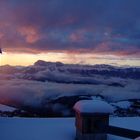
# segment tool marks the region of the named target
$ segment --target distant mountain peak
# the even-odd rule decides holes
[[[51,62],[40,60],[39,60],[33,64],[36,66],[46,66],[50,65],[63,66],[64,64],[60,62]]]

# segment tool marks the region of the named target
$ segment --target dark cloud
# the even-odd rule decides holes
[[[140,0],[105,0],[75,0],[36,0],[0,0],[0,40],[3,47],[6,51],[28,52],[30,53],[34,52],[38,53],[46,51],[56,51],[83,52],[114,53],[119,54],[122,50],[122,54],[135,54],[135,52],[140,53],[140,8],[139,10]]]

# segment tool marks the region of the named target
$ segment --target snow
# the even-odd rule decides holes
[[[0,111],[5,112],[3,111],[12,112],[16,110],[16,108],[5,105],[0,104]]]
[[[74,106],[74,108],[77,112],[78,111],[82,113],[113,113],[113,109],[114,111],[113,107],[106,102],[101,100],[80,100],[82,101],[78,101]]]
[[[56,118],[52,119],[46,118],[48,119],[43,119],[35,118],[37,119],[31,118],[33,119],[21,118],[0,118],[0,139],[3,140],[42,140],[46,139],[49,140],[74,140],[75,136],[75,130],[74,123],[74,119],[72,118],[63,119],[59,118],[55,119]]]
[[[73,118],[42,118],[44,119],[38,118],[0,118],[0,139],[3,140],[41,140],[39,139],[45,140],[43,139],[52,140],[74,140],[75,138],[75,119]],[[138,130],[140,131],[140,117],[120,117],[114,118],[116,117],[111,117],[110,119],[110,123],[111,125],[120,126],[125,128],[129,128],[133,129]],[[108,135],[108,140],[130,140],[125,138],[109,135]]]
[[[127,128],[135,130],[139,130],[140,132],[140,124],[139,126],[140,122],[140,117],[110,117],[110,121],[109,119],[110,124],[114,126],[118,126],[123,128]]]
[[[140,137],[139,137],[134,140],[140,140]]]
[[[119,127],[124,128],[135,130],[140,131],[140,124],[139,126],[140,122],[140,117],[110,117],[109,123],[110,125]],[[116,136],[110,135],[110,139],[108,140],[129,140],[131,139]]]
[[[128,109],[131,105],[132,104],[128,101],[119,101],[121,102],[113,103],[111,104],[115,106],[116,106],[123,109]]]

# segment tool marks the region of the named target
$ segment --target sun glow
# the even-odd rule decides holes
[[[15,54],[11,53],[5,53],[5,52],[0,56],[1,58],[1,65],[9,64],[10,65],[20,65],[24,66],[31,65],[38,60],[53,61],[62,61],[61,57],[64,55],[60,53],[55,54],[57,53],[53,54],[55,53],[38,54],[26,54],[22,53],[24,54],[13,53]]]
[[[1,65],[7,65],[5,64],[14,65],[19,65],[24,66],[31,65],[38,60],[41,60],[53,62],[59,61],[64,63],[75,64],[92,64],[90,65],[99,64],[103,64],[120,65],[118,66],[122,65],[139,66],[140,64],[140,59],[136,58],[129,58],[119,57],[112,55],[102,55],[89,53],[85,54],[80,54],[64,53],[52,52],[36,54],[31,54],[21,53],[23,54],[15,53],[9,53],[3,52],[3,53],[0,57]]]

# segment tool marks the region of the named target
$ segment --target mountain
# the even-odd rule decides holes
[[[52,76],[57,75],[57,74],[62,76],[66,75],[71,77],[73,75],[75,76],[89,77],[101,76],[112,77],[128,78],[135,79],[140,79],[140,68],[132,67],[119,67],[108,65],[103,64],[101,65],[87,65],[69,64],[64,64],[60,62],[48,62],[40,60],[36,61],[33,66],[30,66],[25,69],[24,73],[30,73],[43,72],[47,71],[46,74],[52,74]]]
[[[112,77],[130,79],[140,79],[140,68],[132,67],[120,67],[102,64],[103,65],[88,65],[68,64],[64,64],[60,62],[47,62],[42,60],[38,60],[38,61],[33,64],[35,65],[25,67],[9,66],[10,65],[1,66],[0,69],[0,73],[1,77],[8,75],[9,76],[10,74],[16,78],[27,79],[41,81],[50,81],[64,83],[70,83],[97,84],[104,83],[104,81],[106,78],[108,79]]]
[[[64,64],[60,62],[48,62],[41,60],[39,60],[33,64],[36,66],[47,66],[52,65],[59,66],[63,66]]]

